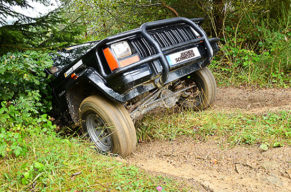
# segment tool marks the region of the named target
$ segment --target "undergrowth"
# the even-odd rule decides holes
[[[231,112],[225,111],[220,111],[208,110],[200,112],[186,111],[182,113],[176,113],[148,115],[138,124],[138,132],[140,140],[143,141],[154,139],[173,140],[180,136],[189,136],[202,141],[209,139],[217,139],[222,141],[222,143],[227,143],[233,145],[247,144],[250,145],[260,144],[264,143],[272,147],[277,147],[285,145],[291,145],[291,116],[290,111],[283,111],[276,113],[272,112],[265,114],[251,114],[238,111]]]
[[[38,134],[25,139],[30,143],[27,147],[28,152],[21,157],[17,158],[10,157],[5,159],[0,159],[0,191],[152,191],[156,191],[157,186],[161,186],[164,191],[190,191],[182,183],[178,183],[166,178],[159,176],[152,176],[137,168],[118,161],[114,158],[98,154],[94,148],[85,142],[82,142],[78,139],[72,139],[70,140],[51,135],[49,136],[42,134]]]
[[[248,25],[257,19],[255,15],[249,16],[244,15],[243,18],[242,23],[231,23],[223,29],[221,36],[220,51],[215,57],[210,66],[215,75],[218,84],[226,86],[241,86],[264,87],[291,87],[290,71],[291,67],[290,62],[291,45],[290,41],[291,35],[290,30],[288,30],[289,22],[279,27],[280,28],[270,27],[266,21],[262,21],[254,26],[250,26]],[[250,33],[249,29],[246,26],[252,27],[252,32]],[[291,19],[289,15],[287,19]]]
[[[0,88],[0,157],[16,157],[25,155],[27,152],[29,143],[26,139],[38,133],[53,135],[54,133],[55,125],[53,125],[46,113],[51,109],[50,98],[50,90],[48,87],[48,80],[44,72],[44,69],[52,65],[52,61],[48,53],[45,52],[27,51],[25,53],[9,53],[1,57],[0,62]]]

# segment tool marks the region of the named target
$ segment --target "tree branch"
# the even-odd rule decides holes
[[[179,16],[178,12],[173,8],[168,5],[163,1],[161,1],[163,7],[164,7],[168,9],[177,17]]]

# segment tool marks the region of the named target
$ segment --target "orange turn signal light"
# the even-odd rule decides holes
[[[112,53],[110,49],[108,48],[106,48],[103,50],[105,58],[111,70],[112,71],[117,68],[119,67],[118,63]]]
[[[79,77],[79,76],[74,73],[72,75],[71,73],[71,78],[75,80]]]
[[[111,70],[112,71],[120,67],[124,67],[126,66],[134,63],[140,61],[140,59],[138,55],[134,55],[130,57],[128,57],[122,60],[119,60],[119,63],[116,59],[109,48],[106,48],[103,50],[105,58]]]

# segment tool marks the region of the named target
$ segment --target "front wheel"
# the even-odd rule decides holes
[[[217,90],[216,83],[215,79],[211,71],[206,67],[192,74],[187,78],[185,80],[186,86],[193,85],[195,85],[193,89],[184,92],[179,102],[182,107],[190,109],[190,108],[196,110],[201,110],[205,109],[209,107],[214,103],[216,95]]]
[[[137,139],[136,138],[136,133],[134,125],[127,111],[122,104],[114,103],[102,97],[94,95],[96,96],[91,96],[84,99],[80,106],[80,115],[82,127],[87,131],[90,138],[100,152],[105,153],[109,152],[118,154],[122,156],[128,155],[134,151],[136,146]]]

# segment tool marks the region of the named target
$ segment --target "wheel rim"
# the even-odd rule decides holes
[[[113,146],[112,137],[111,138],[112,133],[110,130],[110,129],[99,115],[95,113],[91,113],[87,115],[85,120],[88,133],[91,139],[99,150],[103,152],[110,152]]]

